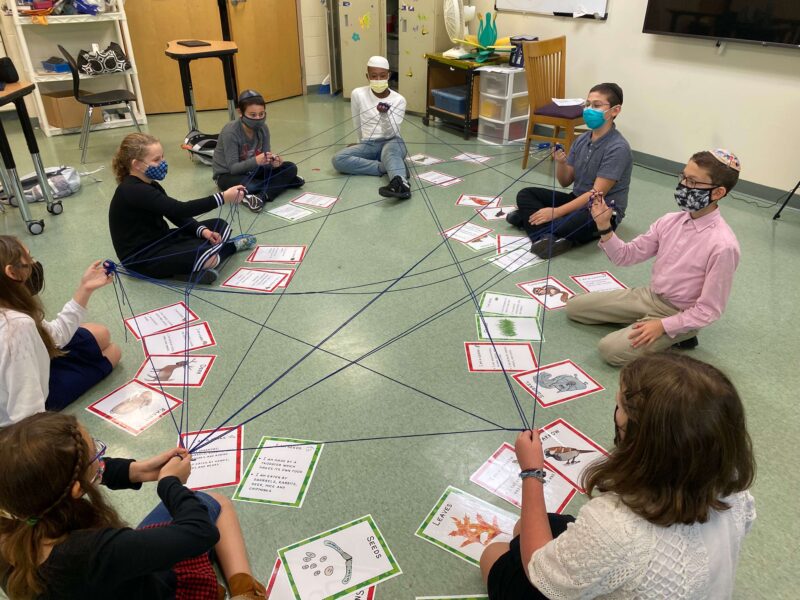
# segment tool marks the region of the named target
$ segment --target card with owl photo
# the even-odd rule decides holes
[[[606,450],[583,433],[563,419],[560,418],[541,428],[540,433],[546,468],[556,472],[568,481],[581,493],[585,493],[582,483],[582,476],[585,469],[594,462],[608,455]]]

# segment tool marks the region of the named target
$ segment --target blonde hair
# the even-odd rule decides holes
[[[130,165],[133,160],[141,160],[146,156],[148,148],[154,144],[159,143],[159,139],[154,136],[142,133],[131,133],[124,138],[112,160],[112,167],[117,183],[121,183],[124,178],[130,174]]]

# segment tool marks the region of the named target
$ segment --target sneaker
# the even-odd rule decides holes
[[[393,177],[389,184],[380,188],[379,189],[379,194],[384,197],[392,197],[400,199],[407,199],[411,197],[411,191],[407,180],[398,175],[398,176]]]
[[[304,178],[300,176],[296,176],[294,181],[293,182],[289,187],[298,188],[303,187],[305,183],[305,179]]]
[[[202,271],[197,278],[196,282],[200,284],[206,284],[206,285],[214,283],[217,279],[219,275],[215,269],[211,268]]]
[[[533,242],[529,251],[540,258],[550,259],[564,253],[572,247],[572,243],[567,238],[555,238],[548,234],[546,234],[539,239]]]
[[[253,194],[246,194],[243,199],[242,202],[245,206],[253,212],[258,213],[263,209],[264,205],[264,200],[258,196]]]
[[[519,210],[515,210],[510,212],[505,215],[505,220],[511,225],[517,228],[523,228],[523,220]]]
[[[234,244],[237,253],[246,250],[250,250],[256,246],[257,240],[255,236],[248,234],[242,234],[231,239],[230,241]]]
[[[699,344],[698,338],[695,336],[687,339],[676,343],[671,347],[686,350],[695,349]]]

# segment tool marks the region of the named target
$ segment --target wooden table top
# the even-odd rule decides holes
[[[15,83],[7,83],[4,90],[0,91],[0,105],[4,105],[30,93],[35,89],[35,85],[33,83],[24,81],[19,81]]]
[[[165,52],[166,55],[177,60],[190,60],[200,58],[232,55],[238,52],[238,47],[236,43],[231,41],[199,40],[208,42],[211,45],[193,47],[180,45],[176,42],[186,40],[173,40],[168,43]]]

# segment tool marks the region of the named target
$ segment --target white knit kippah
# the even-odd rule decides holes
[[[370,58],[367,64],[368,67],[382,68],[383,69],[390,70],[390,66],[388,60],[382,56],[377,55]]]

